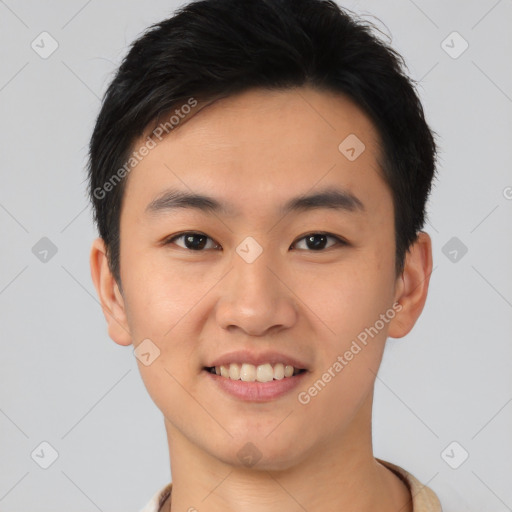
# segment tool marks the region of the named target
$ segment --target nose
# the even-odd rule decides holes
[[[216,320],[219,326],[227,330],[233,331],[239,329],[248,335],[255,336],[264,336],[273,331],[277,331],[292,327],[297,320],[297,305],[293,293],[287,285],[276,265],[271,263],[264,250],[261,255],[250,264],[236,254],[233,261],[233,267],[226,277],[222,282],[222,286],[219,290],[220,297],[216,305]]]

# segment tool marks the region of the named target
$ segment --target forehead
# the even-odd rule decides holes
[[[225,197],[232,211],[253,216],[286,203],[289,199],[318,188],[338,187],[364,201],[376,194],[390,195],[379,170],[380,150],[378,133],[370,119],[348,99],[338,94],[306,88],[274,91],[256,89],[218,100],[204,107],[199,106],[197,112],[157,143],[129,174],[123,203],[142,211],[168,188],[209,196],[215,190],[215,197]],[[144,144],[142,137],[133,147]]]

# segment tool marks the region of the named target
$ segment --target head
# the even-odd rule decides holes
[[[91,269],[113,340],[124,346],[149,340],[156,359],[149,365],[138,363],[148,391],[166,417],[167,430],[227,462],[236,460],[237,450],[249,439],[264,452],[263,464],[292,465],[291,444],[301,437],[302,458],[349,426],[368,402],[387,336],[402,337],[410,331],[424,306],[432,264],[430,238],[423,231],[425,208],[435,171],[435,144],[418,97],[397,53],[374,35],[372,29],[326,0],[201,0],[183,7],[171,18],[153,26],[133,44],[106,93],[90,143],[89,188],[100,237],[92,246]],[[288,394],[270,401],[236,401],[211,384],[207,369],[221,356],[238,350],[254,355],[277,352],[303,366],[303,391],[330,371],[329,385],[301,400]],[[270,439],[265,436],[283,417],[281,403],[299,410]],[[213,403],[224,425],[203,411],[199,404]],[[341,370],[332,369],[338,356],[351,350],[353,354]],[[310,420],[320,415],[331,415],[322,431]]]

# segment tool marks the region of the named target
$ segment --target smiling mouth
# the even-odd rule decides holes
[[[223,378],[236,381],[239,380],[246,382],[269,382],[276,380],[288,379],[304,372],[307,370],[280,363],[274,364],[267,363],[256,366],[248,363],[239,364],[237,363],[232,363],[229,365],[224,365],[212,367],[205,367],[204,370]]]

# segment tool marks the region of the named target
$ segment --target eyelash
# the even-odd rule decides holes
[[[327,232],[320,231],[316,232],[311,232],[304,235],[296,240],[292,245],[292,246],[301,241],[311,236],[316,235],[322,235],[334,239],[336,243],[326,248],[321,249],[317,250],[306,249],[307,252],[323,252],[337,245],[342,246],[349,246],[348,242],[337,236]],[[170,237],[164,240],[163,245],[168,245],[172,244],[176,240],[182,238],[187,235],[194,235],[207,237],[208,239],[213,241],[213,239],[204,233],[191,231],[187,231]],[[193,252],[203,252],[207,249],[201,249],[197,250],[191,249],[184,247],[179,247],[182,249]],[[220,244],[215,244],[218,246]]]

